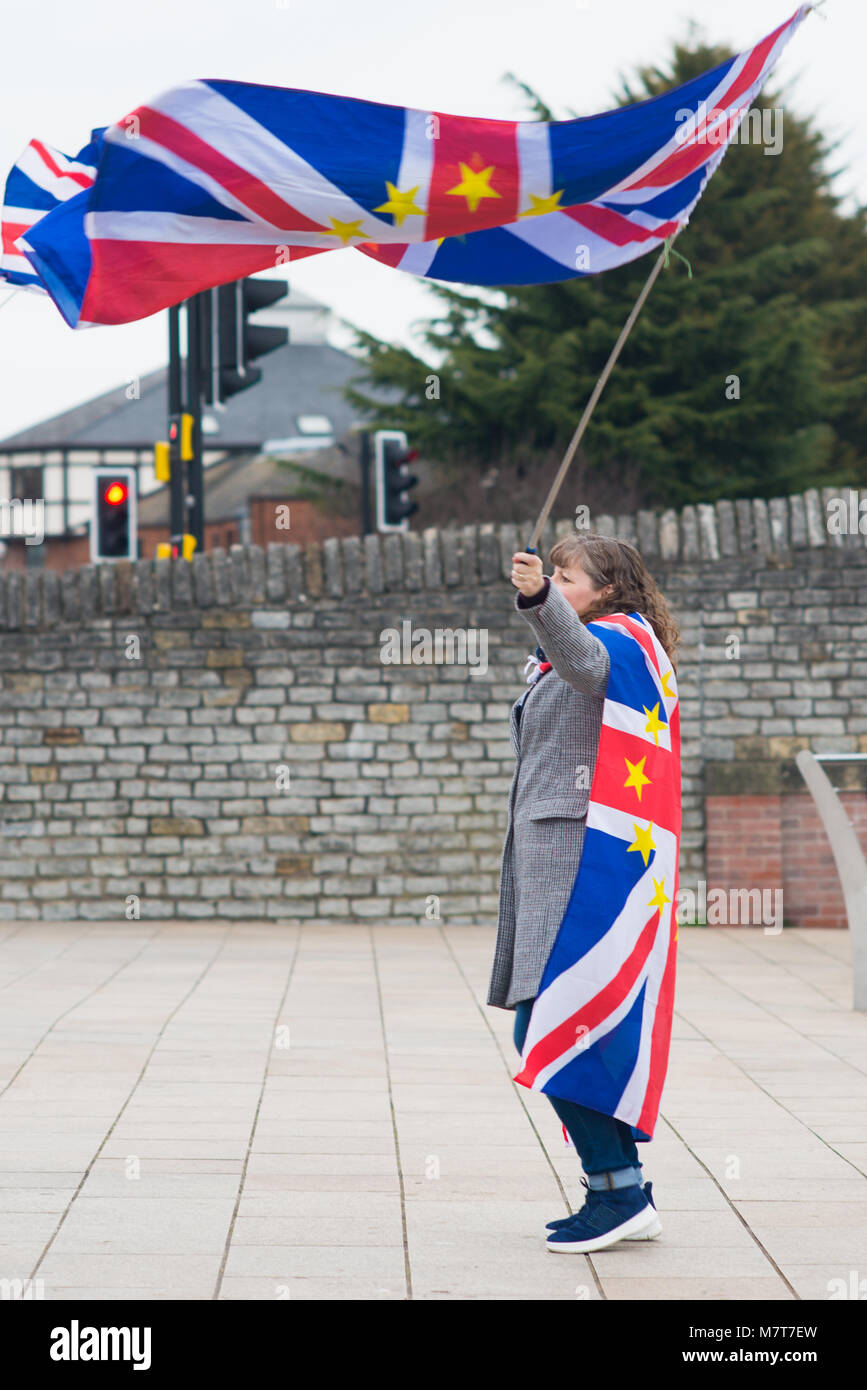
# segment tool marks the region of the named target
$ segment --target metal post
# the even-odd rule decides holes
[[[65,447],[61,452],[62,486],[62,513],[63,519],[62,523],[64,535],[68,534],[70,528],[69,521],[69,451]]]
[[[203,340],[206,324],[205,301],[208,292],[201,292],[187,301],[187,326],[188,340],[187,363],[187,412],[193,416],[193,459],[189,461],[188,474],[187,512],[188,522],[185,529],[196,538],[197,548],[200,552],[204,545],[204,517],[202,435],[201,424],[203,375],[202,368],[209,354]]]
[[[797,752],[795,761],[815,802],[834,857],[847,911],[851,942],[853,970],[853,1006],[855,1010],[867,1010],[867,864],[855,832],[835,789],[813,753],[807,750]],[[818,755],[824,761],[862,761],[857,755]]]
[[[371,445],[369,433],[365,430],[361,432],[360,439],[361,506],[362,534],[367,535],[373,532],[371,501]]]
[[[180,455],[180,437],[170,441],[170,543],[180,551],[186,511],[184,465]],[[182,407],[182,367],[180,351],[180,304],[169,308],[168,412],[170,420],[179,420]]]

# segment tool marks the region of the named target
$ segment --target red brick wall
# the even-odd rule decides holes
[[[90,549],[89,536],[47,537],[42,548],[41,562],[44,568],[60,572],[90,563]],[[8,549],[0,565],[1,572],[23,571],[27,566],[26,545],[23,541],[7,540]]]
[[[830,845],[810,794],[805,793],[746,796],[713,795],[706,799],[707,837],[707,890],[741,888],[772,889],[782,887],[785,924],[809,927],[847,927],[847,916]],[[863,846],[867,850],[867,795],[862,791],[840,791],[840,798]]]
[[[294,500],[290,497],[283,503],[274,499],[250,498],[249,505],[252,542],[263,547],[271,543],[294,543],[302,545],[332,537],[360,535],[361,529],[360,516],[342,517],[333,516],[307,499]],[[278,509],[285,505],[289,507],[289,529],[282,529],[277,527]]]
[[[290,529],[277,528],[277,508],[282,504],[274,500],[250,499],[251,542],[264,547],[272,542],[304,545],[333,536],[360,535],[361,527],[359,518],[331,517],[307,499],[288,500]],[[91,563],[89,536],[46,537],[41,559],[45,568],[60,572]],[[240,528],[237,521],[228,520],[220,522],[205,522],[205,549],[227,548],[240,542]],[[149,560],[155,556],[157,544],[170,540],[168,524],[140,525],[138,533],[140,558]],[[23,571],[26,565],[26,548],[23,541],[7,540],[7,552],[0,563],[0,572]]]

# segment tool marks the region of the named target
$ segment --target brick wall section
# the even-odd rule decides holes
[[[785,923],[808,927],[839,927],[847,925],[846,908],[828,840],[811,795],[805,790],[794,794],[711,796],[706,799],[707,892],[720,889],[727,894],[741,886],[772,890],[782,887]],[[867,855],[867,790],[862,788],[840,791],[840,799]]]
[[[846,925],[846,912],[837,876],[834,872],[827,839],[811,796],[804,794],[781,797],[781,822],[785,853],[783,863],[784,901],[792,905],[792,917],[799,925],[817,927],[837,927]],[[867,792],[862,788],[856,791],[841,791],[840,796],[863,849],[867,854]]]
[[[783,885],[783,842],[779,795],[709,796],[705,804],[707,848],[706,869],[708,891],[721,888],[726,892],[739,885],[772,890]],[[829,868],[834,874],[834,866],[832,861]]]
[[[238,547],[178,560],[4,575],[0,584],[0,840],[4,862],[0,917],[118,918],[136,894],[142,918],[215,917],[423,920],[430,894],[445,920],[492,922],[507,794],[513,765],[507,726],[508,707],[523,688],[530,629],[512,609],[510,558],[531,532],[530,522],[386,536],[333,538],[305,546]],[[668,512],[593,518],[593,528],[636,541],[671,602],[684,636],[679,662],[684,772],[683,888],[706,876],[705,796],[778,795],[772,776],[793,764],[796,749],[867,751],[867,548],[864,536],[829,536],[822,496],[815,492],[770,502],[741,500]],[[386,665],[381,661],[381,631],[408,621],[413,629],[476,628],[488,633],[488,671],[474,676],[466,665]],[[542,550],[574,529],[567,517],[547,530]],[[726,656],[732,638],[741,642],[737,660]]]

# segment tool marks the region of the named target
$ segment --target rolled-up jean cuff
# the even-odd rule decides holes
[[[609,1190],[633,1185],[642,1181],[641,1167],[629,1166],[601,1173],[587,1174],[587,1179],[589,1187],[596,1190]]]

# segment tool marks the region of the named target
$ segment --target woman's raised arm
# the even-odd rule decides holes
[[[544,590],[533,598],[516,595],[515,606],[529,623],[553,668],[560,677],[576,689],[591,695],[604,696],[609,676],[610,662],[606,646],[589,631],[556,586],[546,577]]]

